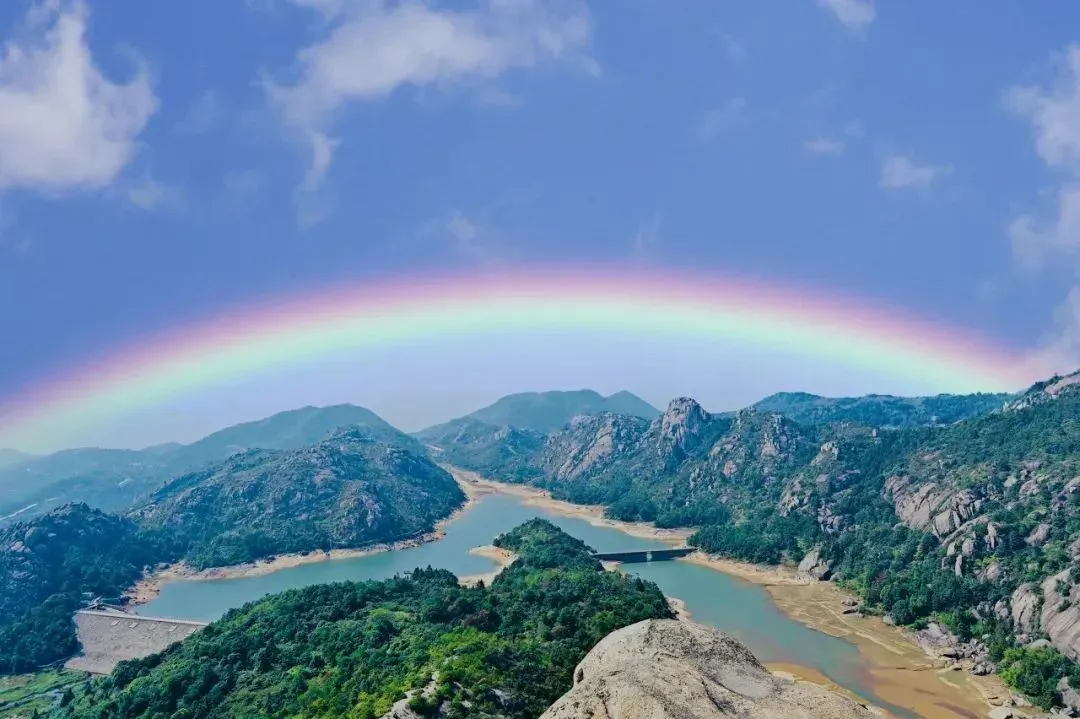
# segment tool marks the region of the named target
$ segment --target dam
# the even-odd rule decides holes
[[[638,550],[595,553],[594,557],[602,561],[611,561],[625,563],[635,563],[670,560],[689,555],[696,550],[692,547],[672,548],[668,547],[649,550]]]
[[[97,674],[109,674],[120,661],[144,657],[163,650],[172,644],[188,637],[206,626],[207,622],[142,616],[108,608],[78,610],[74,616],[78,638],[82,648],[81,652],[66,662],[65,667]]]

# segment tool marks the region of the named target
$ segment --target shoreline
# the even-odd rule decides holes
[[[553,498],[548,491],[524,485],[506,483],[484,477],[477,472],[444,466],[463,485],[472,485],[472,491],[477,492],[477,496],[493,493],[512,495],[522,499],[526,505],[539,507],[561,515],[585,520],[594,526],[613,529],[634,537],[654,540],[679,547],[684,546],[694,530],[685,528],[673,529],[658,528],[647,522],[630,522],[603,517],[604,507],[600,505],[581,505]]]
[[[497,566],[491,571],[480,574],[459,577],[459,583],[465,586],[473,586],[481,581],[488,586],[501,571],[511,565],[518,558],[514,552],[491,545],[484,545],[470,548],[468,554],[484,557],[495,562]]]
[[[922,650],[906,630],[884,624],[880,617],[845,614],[845,601],[855,597],[830,582],[819,582],[798,574],[792,567],[756,565],[697,552],[676,560],[695,563],[764,589],[775,606],[789,618],[815,630],[847,641],[857,648],[871,685],[881,698],[930,719],[968,719],[984,717],[993,706],[1010,706],[1011,692],[997,675],[978,677]],[[151,571],[125,593],[131,606],[143,605],[155,598],[166,583],[173,581],[198,581],[257,576],[304,564],[358,557],[412,547],[443,538],[446,526],[472,508],[480,497],[491,494],[511,494],[529,505],[637,537],[684,547],[693,529],[662,529],[643,522],[627,522],[603,517],[603,506],[579,505],[553,498],[546,490],[488,479],[474,472],[444,465],[467,496],[464,503],[446,518],[437,522],[433,531],[415,538],[357,548],[279,555],[271,559],[198,571],[181,562]],[[487,584],[516,558],[512,553],[490,545],[471,548],[470,553],[490,559],[497,565],[489,572],[459,578],[468,586],[482,580]],[[766,666],[777,675],[834,688],[836,683],[812,667],[773,661]],[[668,602],[682,622],[692,617],[683,599],[667,596]],[[618,570],[618,562],[604,562],[606,570]],[[1011,707],[1018,716],[1025,716],[1023,709]]]
[[[357,558],[392,551],[411,548],[442,539],[445,535],[445,527],[474,507],[478,498],[491,492],[460,480],[457,475],[452,474],[465,495],[465,501],[449,515],[436,523],[433,530],[415,537],[389,542],[381,542],[361,547],[278,554],[268,559],[260,559],[239,564],[197,570],[183,560],[159,567],[147,573],[124,592],[123,596],[127,598],[126,607],[142,606],[154,600],[160,593],[165,584],[177,581],[208,581],[262,576],[286,569],[320,562]],[[493,572],[502,571],[502,565]],[[502,561],[492,556],[493,561]]]
[[[695,563],[763,588],[780,611],[789,618],[815,630],[845,640],[857,648],[875,692],[885,701],[907,708],[926,719],[969,719],[983,717],[995,706],[1009,706],[1012,692],[997,675],[975,676],[966,667],[954,668],[954,663],[930,655],[917,644],[909,631],[885,624],[880,617],[844,613],[846,600],[858,598],[832,583],[813,580],[788,567],[756,565],[697,552],[676,560]],[[491,480],[471,471],[456,470],[455,477],[461,483],[473,483],[478,491],[511,494],[534,506],[639,537],[684,546],[693,529],[663,530],[642,522],[626,522],[603,517],[603,506],[578,505],[553,498],[546,490]],[[812,668],[781,662],[768,665],[783,675],[829,687],[836,683]],[[667,597],[682,619],[686,603]],[[1025,716],[1023,708],[1009,707],[1019,716]]]

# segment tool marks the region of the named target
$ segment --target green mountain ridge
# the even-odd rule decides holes
[[[111,511],[122,510],[146,498],[150,493],[175,476],[250,449],[290,450],[300,448],[320,441],[345,426],[361,426],[388,442],[422,452],[422,446],[407,435],[397,430],[368,409],[351,405],[337,405],[328,407],[306,407],[279,413],[264,419],[232,426],[187,445],[172,443],[136,450],[89,448],[67,450],[0,467],[0,517],[33,505],[34,515],[66,503],[82,502]]]
[[[944,394],[924,397],[905,397],[873,394],[864,396],[831,398],[802,392],[780,392],[766,397],[752,406],[760,411],[781,414],[802,424],[813,424],[839,422],[850,422],[882,428],[901,428],[949,424],[1002,409],[1007,403],[1015,399],[1016,395],[1004,393],[984,393],[965,395]]]
[[[605,397],[592,390],[517,393],[503,397],[493,404],[451,421],[416,432],[414,436],[422,440],[443,436],[457,425],[467,421],[476,421],[488,425],[540,432],[549,432],[565,425],[577,416],[611,412],[636,416],[652,419],[660,415],[661,411],[626,390]]]
[[[68,504],[43,515],[0,528],[0,672],[26,671],[73,654],[76,642],[71,614],[93,595],[118,596],[136,581],[147,566],[184,559],[197,568],[238,563],[286,552],[355,547],[414,538],[430,531],[464,502],[465,496],[452,477],[423,454],[389,441],[378,429],[351,428],[309,447],[293,450],[251,450],[178,478],[160,488],[147,504],[119,517],[82,504]]]
[[[382,440],[382,433],[373,433],[367,428],[355,428],[338,433],[318,444],[297,450],[252,450],[233,456],[218,465],[181,476],[154,492],[148,504],[129,513],[140,525],[183,538],[189,547],[184,558],[196,568],[237,564],[280,553],[358,547],[377,542],[413,538],[433,530],[435,523],[462,505],[466,498],[453,478],[425,455]]]
[[[833,575],[863,596],[867,610],[890,615],[897,623],[921,626],[932,620],[947,628],[983,666],[995,668],[1046,707],[1058,700],[1057,683],[1073,673],[1080,654],[1080,373],[1043,382],[997,406],[999,396],[940,399],[962,417],[949,424],[921,425],[933,402],[899,402],[900,415],[909,426],[891,430],[857,423],[871,408],[874,416],[897,417],[897,403],[877,397],[853,404],[805,396],[783,402],[825,421],[807,424],[755,407],[733,413],[711,414],[690,398],[675,399],[655,421],[613,414],[582,417],[540,439],[489,428],[472,427],[468,445],[442,448],[460,466],[549,489],[556,497],[578,503],[606,505],[609,517],[699,528],[691,542],[708,551],[754,562],[799,564],[817,577]],[[1049,646],[1030,644],[1043,637]],[[498,468],[504,455],[513,460]]]

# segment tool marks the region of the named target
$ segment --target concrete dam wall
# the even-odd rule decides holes
[[[82,651],[66,663],[66,667],[98,674],[108,674],[120,661],[144,657],[162,651],[170,645],[186,638],[204,627],[207,623],[183,620],[144,617],[113,610],[87,610],[76,611],[74,619]]]
[[[613,561],[625,563],[632,563],[670,560],[685,556],[695,551],[693,547],[682,547],[680,548],[661,548],[650,550],[596,553],[592,556],[603,561]]]

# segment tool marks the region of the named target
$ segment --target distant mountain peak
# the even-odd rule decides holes
[[[662,446],[668,451],[676,449],[686,453],[697,442],[699,437],[713,417],[694,399],[687,397],[679,397],[672,400],[659,420],[658,432]]]
[[[547,433],[568,425],[576,416],[601,414],[606,412],[641,417],[651,420],[662,414],[659,410],[630,392],[623,390],[606,397],[591,389],[537,392],[526,392],[507,395],[488,406],[449,422],[422,430],[415,435],[421,438],[442,437],[465,421],[476,421],[498,427],[506,426],[520,429]]]

